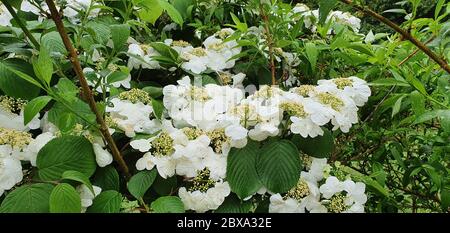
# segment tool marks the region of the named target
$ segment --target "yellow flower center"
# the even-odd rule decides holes
[[[303,105],[299,103],[289,102],[284,102],[286,103],[283,103],[279,106],[285,111],[286,111],[289,116],[295,116],[304,118],[305,117],[308,115],[305,111]]]
[[[225,44],[223,43],[214,43],[210,45],[209,44],[208,49],[209,49],[217,51],[219,51],[225,48]]]
[[[299,180],[296,186],[290,190],[288,192],[284,197],[284,199],[291,198],[301,201],[302,199],[310,194],[310,192],[307,182],[302,179],[300,180]]]
[[[0,127],[0,145],[11,145],[12,148],[17,149],[24,149],[32,140],[32,136],[29,132],[24,132],[12,129],[8,129]]]
[[[198,87],[192,86],[189,91],[188,95],[190,98],[190,99],[198,101],[203,102],[210,99],[210,97],[205,89],[201,87]]]
[[[222,81],[223,84],[228,84],[232,82],[232,75],[228,73],[222,72],[218,74],[220,75],[219,76]]]
[[[19,99],[21,98],[16,99],[6,96],[0,96],[0,107],[4,109],[6,111],[12,113],[18,114],[24,108],[27,103],[27,101],[25,100]]]
[[[203,48],[199,47],[195,48],[191,51],[191,54],[196,56],[198,57],[202,57],[207,55],[205,50]]]
[[[340,99],[334,95],[330,93],[326,92],[318,94],[318,97],[321,103],[327,105],[331,106],[331,108],[337,111],[338,111],[344,106],[344,102]]]
[[[168,133],[164,132],[162,132],[158,137],[151,142],[152,147],[153,151],[153,154],[157,156],[167,156],[172,154],[174,150],[173,145],[173,140]]]
[[[345,199],[344,195],[340,194],[335,194],[331,199],[329,204],[328,207],[329,211],[335,213],[340,213],[346,210],[347,209],[347,205],[345,205]]]
[[[197,172],[197,176],[193,179],[192,184],[192,185],[189,189],[190,192],[197,191],[206,192],[209,188],[214,187],[215,183],[215,181],[211,179],[210,178],[210,170],[207,168]]]
[[[190,45],[191,44],[183,40],[176,40],[172,42],[172,46],[179,47],[186,47]]]
[[[151,104],[151,99],[150,95],[146,92],[142,90],[135,88],[132,89],[128,91],[124,92],[123,92],[119,94],[119,99],[124,100],[128,100],[133,103],[136,104],[134,103],[140,102],[144,104]]]
[[[188,140],[194,140],[200,136],[204,133],[201,129],[195,128],[186,127],[182,129],[183,133],[188,137]]]
[[[225,135],[225,130],[223,129],[216,129],[212,131],[207,133],[207,136],[210,138],[211,142],[211,146],[216,153],[222,153],[222,146],[225,144],[230,142],[230,138],[229,137]]]
[[[218,32],[217,35],[219,38],[223,40],[224,39],[228,38],[232,33],[231,31],[226,30],[222,30]]]
[[[307,97],[311,95],[315,90],[315,86],[311,85],[302,85],[300,86],[296,88],[295,87],[295,92],[300,95],[304,97]]]
[[[351,79],[347,78],[337,78],[332,81],[336,84],[336,85],[338,89],[343,89],[348,86],[352,86],[353,82]]]

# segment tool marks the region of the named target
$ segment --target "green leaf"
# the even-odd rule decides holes
[[[97,166],[95,159],[95,155],[91,143],[86,138],[79,136],[63,136],[54,139],[47,143],[39,152],[37,156],[37,164],[39,177],[43,180],[58,180],[64,172],[70,170],[79,171],[89,177],[94,173]]]
[[[160,6],[164,9],[172,20],[176,23],[181,26],[184,24],[183,18],[180,13],[175,7],[165,0],[159,0],[159,2]]]
[[[51,213],[81,213],[81,200],[80,196],[77,192],[72,186],[68,184],[63,183],[57,185],[53,190],[50,195],[49,208]]]
[[[27,103],[27,104],[24,109],[24,125],[27,125],[52,99],[52,97],[48,96],[39,96]]]
[[[66,78],[60,78],[56,86],[58,90],[62,93],[72,96],[76,96],[77,93],[79,93],[79,90],[75,84],[70,80]]]
[[[373,53],[370,46],[369,45],[358,42],[354,42],[350,44],[347,47],[360,52],[370,56],[373,56]]]
[[[231,12],[230,14],[232,18],[232,19],[235,24],[236,29],[237,29],[242,32],[247,32],[248,28],[248,27],[246,23],[242,23],[238,17],[234,14]]]
[[[156,169],[150,170],[152,171],[145,170],[138,173],[131,178],[127,185],[129,192],[138,200],[143,197],[146,192],[150,187],[153,183],[157,175]]]
[[[153,48],[164,57],[169,58],[172,62],[176,62],[179,56],[177,51],[163,43],[159,42],[153,42],[149,45]]]
[[[184,19],[188,18],[188,11],[189,7],[193,5],[193,0],[173,0],[172,3],[172,4],[177,10],[181,15],[183,18]]]
[[[441,11],[443,6],[444,6],[445,0],[438,0],[437,4],[436,5],[434,16],[435,19],[437,19]]]
[[[309,62],[310,62],[311,68],[313,70],[315,70],[318,57],[319,52],[315,45],[315,44],[308,42],[305,46],[305,50],[306,56]]]
[[[232,148],[227,158],[227,180],[229,183],[231,190],[235,193],[242,199],[243,199],[257,192],[261,188],[262,184],[260,183],[258,174],[256,170],[256,161],[259,149],[259,144],[253,141],[249,141],[245,147],[240,149],[236,148]]]
[[[450,204],[450,185],[448,184],[443,186],[442,185],[440,192],[441,201],[441,205],[442,209],[446,211],[449,208]]]
[[[51,32],[44,34],[41,38],[41,47],[43,47],[49,52],[50,56],[52,53],[67,54],[67,51],[61,38],[61,37],[57,31],[51,31]]]
[[[394,104],[392,108],[392,112],[391,117],[392,118],[400,111],[402,102],[404,97],[406,97],[406,95],[403,95],[399,97]]]
[[[85,174],[78,171],[65,171],[62,175],[61,179],[71,180],[75,181],[80,182],[88,187],[91,192],[95,195],[95,193],[92,185],[90,181],[88,176],[85,175]]]
[[[330,11],[333,9],[337,2],[337,0],[320,0],[319,3],[319,24],[323,25],[325,22]]]
[[[61,132],[65,133],[73,129],[76,123],[84,125],[89,124],[95,124],[96,120],[95,116],[90,109],[89,105],[85,102],[76,97],[68,95],[64,95],[66,105],[59,102],[55,103],[48,113],[48,118],[50,122],[56,125]],[[85,118],[89,122],[84,121]]]
[[[410,85],[410,84],[405,82],[390,78],[391,79],[383,78],[384,79],[379,79],[375,80],[369,84],[372,86],[404,86],[409,87]]]
[[[23,1],[24,0],[4,0],[2,1],[9,2],[10,5],[18,10],[22,9],[21,8],[21,5]]]
[[[298,149],[312,157],[321,158],[329,158],[334,147],[334,139],[331,132],[328,129],[322,128],[324,132],[324,136],[318,136],[314,138],[308,137],[309,138],[304,138],[299,135],[294,135],[292,139],[295,145],[297,145]]]
[[[407,80],[416,90],[417,90],[424,95],[428,96],[428,94],[425,88],[425,87],[421,81],[414,77],[409,77],[408,75]]]
[[[258,154],[256,164],[257,172],[263,185],[272,192],[277,193],[284,193],[290,190],[294,186],[296,185],[300,177],[300,173],[302,168],[302,164],[297,147],[291,142],[287,140],[281,140],[277,141],[275,140],[268,143],[262,147]]]
[[[162,90],[164,89],[160,87],[148,86],[146,88],[145,86],[142,90],[146,91],[152,98],[156,98],[160,97],[163,93]]]
[[[129,75],[130,74],[122,71],[115,71],[107,76],[107,83],[110,84],[117,82],[123,81],[124,80],[128,78]]]
[[[359,180],[363,182],[369,187],[370,187],[378,192],[384,196],[389,198],[390,197],[389,193],[391,193],[386,188],[382,186],[376,181],[370,177],[366,176],[361,173],[357,171],[352,168],[345,166],[341,166],[340,168],[346,173],[350,174],[351,176],[355,178],[355,181]]]
[[[37,86],[35,81],[30,82],[16,74],[11,70],[17,70],[31,77],[34,73],[31,65],[23,60],[15,58],[10,59],[5,59],[0,61],[0,90],[4,92],[7,96],[29,100],[33,99],[33,98],[38,96],[40,91],[40,85]]]
[[[44,45],[40,50],[38,58],[33,60],[33,68],[35,73],[38,78],[49,85],[52,77],[53,71],[53,62],[48,51]]]
[[[127,40],[130,35],[130,28],[128,25],[124,24],[120,24],[118,25],[111,25],[110,27],[112,40],[113,42],[115,51],[120,51],[124,49]]]
[[[421,115],[417,116],[416,120],[413,123],[413,125],[422,123],[433,119],[439,117],[450,117],[450,110],[432,110],[434,111],[429,111],[424,113]]]
[[[154,212],[157,213],[183,213],[185,212],[184,205],[180,198],[175,196],[164,196],[166,197],[161,197],[151,203],[151,207]]]
[[[160,0],[133,0],[134,5],[142,8],[138,10],[137,10],[139,18],[152,24],[155,24],[156,20],[162,15],[164,9],[163,8],[160,4]]]
[[[232,194],[225,198],[225,200],[220,207],[219,205],[217,210],[214,211],[214,213],[249,213],[252,207],[253,206],[251,201],[242,201],[235,195]]]
[[[0,62],[0,71],[4,71],[2,72],[3,74],[5,69],[6,70],[13,73],[18,77],[27,82],[30,84],[34,84],[33,85],[42,89],[43,89],[42,85],[35,79],[31,76],[17,69],[17,70],[14,68],[7,65],[2,62]],[[14,85],[13,83],[13,86],[15,86],[18,84]],[[14,80],[13,82],[15,82]]]
[[[152,99],[152,105],[155,116],[157,119],[161,119],[163,114],[164,106],[162,102],[163,101],[155,100],[157,99]]]
[[[158,174],[152,186],[152,190],[156,192],[158,194],[162,196],[169,195],[172,191],[177,189],[177,180],[175,176],[166,178],[166,179],[161,177]]]
[[[101,192],[99,195],[94,198],[92,206],[89,207],[86,212],[89,213],[118,213],[120,210],[122,199],[122,195],[116,191],[112,190],[108,190],[108,191]]]
[[[50,184],[38,183],[39,184],[25,185],[19,187],[7,195],[3,201],[0,207],[0,213],[45,213],[49,212],[49,204],[50,194],[54,186]]]
[[[93,180],[93,184],[102,188],[103,191],[112,190],[119,191],[120,186],[119,181],[119,176],[117,170],[112,166],[110,165],[103,168],[99,168],[94,175]]]

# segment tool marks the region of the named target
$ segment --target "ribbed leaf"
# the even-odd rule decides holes
[[[70,170],[79,171],[89,177],[94,173],[97,165],[95,159],[95,155],[91,143],[83,137],[77,136],[61,136],[63,137],[56,138],[47,143],[39,152],[37,158],[37,164],[39,177],[43,180],[58,180],[64,172]]]
[[[242,149],[232,148],[228,156],[227,161],[227,179],[230,185],[231,190],[237,194],[241,199],[243,199],[255,193],[262,186],[259,180],[258,174],[256,168],[256,160],[259,148],[258,147],[258,143],[251,141]]]
[[[298,181],[302,166],[297,147],[292,142],[285,140],[275,141],[275,140],[263,146],[258,154],[256,166],[258,174],[263,185],[269,190],[275,193],[283,193],[289,191]]]

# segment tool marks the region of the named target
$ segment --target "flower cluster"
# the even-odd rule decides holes
[[[364,205],[368,199],[365,193],[365,184],[360,182],[353,182],[350,177],[345,177],[343,182],[335,176],[330,175],[330,165],[328,165],[326,159],[319,159],[313,158],[308,172],[302,171],[297,185],[283,195],[278,193],[271,195],[270,199],[269,212],[274,213],[303,213],[307,212],[314,213],[324,213],[328,212],[337,213],[360,213],[364,212]]]
[[[164,44],[171,47],[175,51],[176,51],[181,59],[181,67],[186,71],[196,75],[204,73],[225,71],[234,67],[236,60],[232,58],[241,52],[241,48],[235,40],[224,41],[234,33],[234,30],[226,28],[219,31],[213,35],[207,38],[203,41],[202,46],[196,47],[185,41],[179,40],[165,39]],[[131,42],[129,46],[128,53],[132,55],[128,62],[128,67],[136,69],[140,67],[150,69],[157,69],[161,68],[157,60],[153,58],[160,55],[151,45],[141,44],[130,38],[129,42]]]
[[[135,163],[138,170],[152,170],[155,166],[161,177],[166,178],[176,175],[185,177],[192,186],[179,189],[179,195],[185,203],[186,208],[201,212],[217,208],[230,193],[226,177],[227,157],[231,147],[242,148],[247,144],[248,138],[258,141],[281,134],[285,126],[294,134],[299,134],[303,137],[315,137],[324,133],[321,127],[331,122],[333,129],[347,132],[352,125],[357,122],[357,111],[367,100],[371,93],[366,82],[356,77],[340,78],[329,80],[320,80],[317,86],[305,85],[285,91],[275,86],[263,86],[257,91],[246,97],[244,90],[236,87],[208,84],[204,86],[192,84],[189,77],[184,77],[175,85],[165,86],[163,90],[164,97],[163,102],[166,112],[165,117],[171,120],[163,119],[158,127],[158,119],[151,120],[152,111],[150,99],[145,92],[137,90],[123,92],[111,101],[115,107],[106,109],[119,128],[125,131],[127,135],[133,137],[136,132],[144,132],[144,125],[150,125],[151,132],[146,131],[147,137],[133,139],[129,145],[145,154]]]
[[[361,27],[361,20],[358,18],[352,15],[348,12],[336,11],[331,11],[327,17],[326,24],[332,24],[327,34],[331,34],[338,23],[339,24],[344,25],[350,27],[354,32],[358,33]],[[319,9],[312,10],[304,4],[298,3],[292,10],[290,17],[296,17],[300,16],[303,20],[305,27],[310,29],[313,32],[317,30],[316,24],[319,19]]]

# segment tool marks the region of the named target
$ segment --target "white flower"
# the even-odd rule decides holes
[[[283,199],[280,194],[272,195],[270,199],[269,212],[280,213],[304,213],[307,211],[313,213],[323,213],[327,211],[326,207],[321,204],[320,199],[320,194],[319,189],[317,185],[317,179],[308,172],[301,172],[300,179],[296,186],[289,191]]]
[[[305,212],[304,208],[301,208],[297,200],[296,200],[292,198],[287,198],[285,201],[283,198],[280,194],[275,194],[270,197],[269,213],[305,213]]]
[[[331,176],[327,178],[325,184],[321,185],[319,189],[321,193],[322,193],[324,198],[328,199],[332,197],[335,194],[340,192],[344,190],[343,183],[336,178],[337,177]]]
[[[171,156],[154,156],[149,152],[145,154],[144,155],[144,156],[138,160],[136,164],[136,168],[139,170],[145,170],[143,169],[149,170],[153,169],[154,166],[156,166],[158,172],[161,177],[165,178],[173,176],[175,174],[176,162]]]
[[[0,4],[0,26],[11,26],[10,20],[13,18],[12,16],[7,9],[1,2]]]
[[[134,42],[129,45],[128,51],[127,52],[137,57],[130,56],[129,60],[128,61],[128,68],[131,69],[137,69],[141,67],[145,69],[159,69],[161,68],[158,61],[152,59],[153,56],[160,56],[160,55],[155,49],[148,45],[140,44],[139,45],[136,41],[132,41]]]
[[[89,9],[89,18],[93,18],[99,15],[100,8],[90,9],[92,5],[93,6],[97,4],[96,3],[92,3],[92,0],[66,0],[67,5],[66,3],[64,10],[63,8],[63,12],[64,16],[68,17],[71,22],[73,23],[77,23],[80,21],[79,14],[80,11],[87,12]]]
[[[50,141],[55,138],[54,134],[49,132],[46,132],[39,135],[34,139],[33,139],[27,147],[22,150],[24,151],[22,160],[30,161],[30,162],[32,166],[36,166],[36,163],[37,155],[41,149],[43,147]]]
[[[199,213],[203,213],[209,210],[214,210],[218,208],[224,201],[226,197],[230,194],[230,188],[227,182],[217,181],[214,186],[210,188],[205,192],[199,190],[191,191],[187,191],[185,187],[181,187],[178,192],[179,196],[183,202],[186,210],[193,210]]]
[[[347,78],[340,78],[328,80],[319,80],[318,82],[319,86],[324,86],[318,89],[334,89],[333,91],[337,92],[341,91],[342,92],[353,100],[357,106],[362,106],[368,101],[368,97],[371,95],[371,91],[366,81],[359,78],[355,76],[352,76]]]
[[[8,111],[0,106],[0,127],[14,129],[22,131],[28,131],[31,129],[36,129],[40,127],[40,125],[39,114],[38,114],[26,125],[24,125],[24,112],[22,109],[19,114],[12,113]]]
[[[87,209],[89,207],[93,204],[93,199],[100,194],[102,190],[100,187],[96,186],[93,185],[92,188],[93,186],[94,194],[86,185],[82,184],[78,186],[77,186],[76,190],[79,194],[81,199],[81,203],[82,211],[80,212],[84,213]]]
[[[0,196],[3,195],[4,191],[7,190],[11,189],[15,185],[21,181],[22,181],[23,177],[22,168],[21,164],[19,160],[9,155],[2,153],[1,148],[0,150]]]
[[[348,179],[343,182],[343,187],[347,194],[346,204],[348,205],[352,205],[355,203],[362,205],[366,203],[367,199],[367,197],[365,193],[365,184],[361,182],[355,182],[351,180]]]
[[[150,119],[150,114],[154,112],[152,106],[139,102],[133,103],[128,100],[122,100],[118,98],[113,98],[111,101],[113,107],[107,106],[105,111],[111,114],[110,115],[113,120],[121,130],[123,130],[128,137],[134,137],[136,133],[141,133],[152,134],[159,130],[160,126],[160,122],[156,119]]]
[[[150,150],[151,148],[151,139],[137,139],[139,140],[134,140],[130,142],[131,147],[140,151],[141,152],[146,152]]]
[[[113,162],[113,158],[111,154],[100,145],[97,143],[93,143],[93,147],[96,158],[96,160],[97,164],[101,167],[104,167],[112,163]]]
[[[195,177],[198,171],[204,169],[206,165],[203,160],[208,157],[212,156],[216,156],[213,150],[209,145],[210,144],[210,140],[206,135],[202,135],[194,140],[189,141],[186,145],[175,145],[175,151],[173,156],[176,160],[176,171],[177,175],[185,176],[190,177]]]
[[[240,125],[229,125],[225,130],[225,135],[231,138],[231,145],[232,147],[241,148],[245,147],[245,146],[247,143],[247,138],[248,130]]]
[[[318,158],[312,158],[312,161],[311,166],[308,172],[314,179],[317,182],[321,181],[324,177],[324,173],[327,167],[329,167],[329,165],[327,163],[327,159],[325,158],[320,159]]]
[[[310,118],[300,118],[295,116],[291,116],[290,119],[292,123],[290,127],[291,132],[295,134],[299,134],[303,137],[305,138],[309,136],[309,137],[313,138],[319,136],[319,134],[321,137],[324,133],[324,132],[319,125],[315,124]]]

